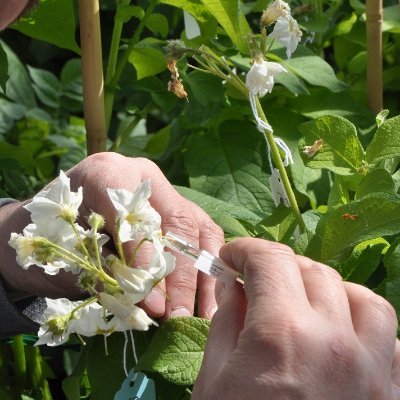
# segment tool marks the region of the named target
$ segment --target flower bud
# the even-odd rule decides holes
[[[104,226],[105,224],[105,220],[103,216],[97,213],[93,212],[92,212],[88,218],[88,221],[89,225],[97,230],[101,230]]]
[[[178,60],[182,58],[186,53],[188,49],[183,42],[184,41],[178,40],[169,40],[168,39],[167,44],[164,48],[166,52],[166,56],[168,60]]]

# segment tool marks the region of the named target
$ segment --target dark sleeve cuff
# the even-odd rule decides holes
[[[0,313],[1,317],[0,328],[0,338],[5,338],[23,333],[37,332],[39,327],[38,320],[39,322],[46,307],[46,304],[44,299],[36,297],[27,298],[16,302],[11,302],[8,298],[4,286],[0,281]]]

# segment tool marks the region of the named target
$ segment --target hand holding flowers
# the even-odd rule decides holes
[[[27,293],[59,297],[80,298],[82,294],[75,285],[76,280],[90,292],[95,293],[93,288],[99,292],[91,270],[87,264],[101,265],[103,272],[97,268],[103,287],[112,295],[116,283],[122,310],[127,303],[124,295],[128,293],[130,303],[135,304],[140,300],[142,308],[152,317],[180,315],[188,315],[193,312],[196,287],[197,271],[188,265],[190,261],[178,256],[178,266],[166,281],[161,279],[171,271],[173,263],[171,254],[163,252],[159,238],[161,227],[165,230],[171,229],[191,238],[203,247],[216,253],[223,240],[222,232],[203,211],[177,193],[154,164],[148,160],[127,158],[113,153],[93,155],[80,163],[67,173],[71,180],[71,189],[66,191],[66,176],[50,185],[46,192],[41,192],[29,206],[37,223],[24,230],[24,234],[13,235],[12,243],[18,248],[19,261],[27,268],[34,263],[41,266],[42,274],[36,266],[26,270],[11,268],[3,269],[2,274],[13,287]],[[52,247],[51,254],[33,252],[31,237],[41,237],[42,245],[47,240],[41,231],[51,224],[49,218],[39,218],[45,207],[49,208],[56,218],[59,230],[49,229],[53,244],[60,245],[62,238],[64,250],[56,250],[47,243],[47,250]],[[199,278],[199,291],[198,311],[204,317],[211,316],[215,308],[214,286],[212,280],[204,276]],[[106,243],[105,235],[99,233],[102,222],[100,217],[94,214],[89,218],[90,209],[102,214],[105,220],[104,231],[113,237],[116,246],[120,248],[125,259],[107,256],[113,247],[111,239]],[[17,226],[13,218],[25,213],[21,206],[11,205],[5,208],[9,213],[7,227],[13,231],[23,231],[23,225]],[[137,193],[136,210],[129,209],[127,199],[140,183],[151,178],[152,193],[149,204],[148,198],[150,194],[148,184],[143,184],[142,190]],[[117,215],[120,219],[120,229],[122,236],[131,234],[140,240],[119,241],[114,229]],[[75,216],[79,207],[79,216],[73,225],[84,243],[88,254],[80,253],[77,235],[68,219]],[[95,328],[103,331],[122,329],[123,325],[114,320],[114,324]],[[130,229],[135,223],[133,214],[138,215],[143,223],[141,229]],[[141,296],[132,303],[132,290],[138,290]],[[58,252],[66,254],[68,250],[69,264],[62,260]],[[15,251],[8,247],[9,260],[15,259]],[[146,236],[153,244],[146,240],[135,253],[138,244]],[[136,319],[144,316],[141,312],[129,306],[130,311],[140,312]],[[93,245],[95,236],[97,240],[99,253]],[[79,188],[83,185],[83,196],[81,201]],[[53,195],[57,189],[60,196],[55,200]],[[111,189],[112,201],[107,193],[107,189]],[[118,210],[113,206],[119,202],[121,206]],[[107,314],[106,321],[110,322],[112,317]],[[148,207],[150,203],[159,213]],[[65,270],[81,273],[73,275]],[[107,263],[100,256],[102,251]],[[132,258],[131,267],[126,266]],[[57,208],[57,200],[62,205]],[[126,213],[121,212],[124,206]],[[113,316],[117,314],[113,308]],[[23,219],[25,226],[28,221]],[[128,321],[131,316],[126,314]]]

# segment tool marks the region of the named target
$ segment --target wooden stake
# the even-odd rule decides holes
[[[105,120],[104,95],[104,85],[102,56],[101,35],[99,9],[99,0],[79,0],[80,31],[82,55],[82,67],[85,123],[87,135],[87,151],[88,155],[99,152],[106,151],[107,134]]]
[[[368,104],[369,108],[374,114],[378,114],[383,108],[383,95],[382,72],[382,30],[383,8],[382,0],[366,0],[366,14],[367,36],[367,82]]]

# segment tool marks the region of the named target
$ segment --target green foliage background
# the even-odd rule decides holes
[[[303,41],[290,60],[286,59],[284,49],[274,44],[269,60],[281,62],[289,72],[277,76],[274,91],[262,99],[262,104],[276,135],[284,139],[292,151],[295,163],[289,167],[290,177],[308,230],[299,236],[295,233],[296,223],[290,210],[282,206],[275,208],[268,181],[270,173],[263,138],[256,129],[248,102],[239,92],[212,75],[192,70],[183,58],[178,66],[189,100],[179,100],[166,89],[169,78],[163,48],[168,38],[181,38],[189,47],[204,45],[227,60],[242,78],[251,65],[246,36],[250,31],[258,32],[260,14],[270,1],[208,0],[101,1],[101,11],[104,64],[107,64],[115,23],[123,26],[119,57],[132,45],[118,85],[106,87],[106,94],[115,96],[109,132],[108,149],[129,156],[145,156],[155,161],[181,194],[199,204],[223,227],[228,240],[238,236],[252,236],[281,241],[294,247],[296,251],[327,263],[340,271],[345,279],[367,285],[390,300],[400,313],[400,200],[399,196],[400,176],[400,96],[400,8],[395,0],[386,0],[383,26],[384,104],[390,112],[388,119],[378,118],[367,109],[366,67],[365,5],[357,0],[294,0],[289,2],[303,30]],[[70,0],[41,0],[39,8],[0,35],[0,197],[27,198],[56,176],[59,169],[67,170],[86,156],[85,131],[82,108],[82,87],[80,53],[77,37],[77,3]],[[74,348],[65,350],[63,366],[57,377],[69,375],[62,386],[69,399],[89,398],[112,399],[117,387],[110,385],[99,388],[104,379],[100,365],[118,364],[121,359],[121,338],[115,338],[110,346],[116,349],[109,358],[90,364],[90,352],[101,347],[92,343],[78,358]],[[139,365],[158,380],[159,398],[184,398],[188,395],[183,385],[193,384],[197,369],[185,371],[191,376],[178,380],[177,375],[163,373],[166,365],[175,365],[179,373],[179,355],[155,350],[140,361]],[[195,319],[188,326],[171,323],[156,333],[154,349],[160,348],[158,335],[169,332],[185,335],[182,343],[190,342],[192,328],[203,346],[206,337],[203,322]],[[2,399],[12,398],[13,382],[7,370],[14,362],[7,345],[1,345],[4,352],[0,368]],[[199,25],[201,36],[187,39],[182,11],[190,13]],[[311,159],[303,154],[304,146],[313,144],[316,139],[323,139],[324,147]],[[41,397],[28,384],[25,396]],[[123,371],[115,369],[114,383],[123,378]],[[199,349],[194,355],[197,368],[202,354]],[[168,343],[175,335],[167,333],[161,340]]]

